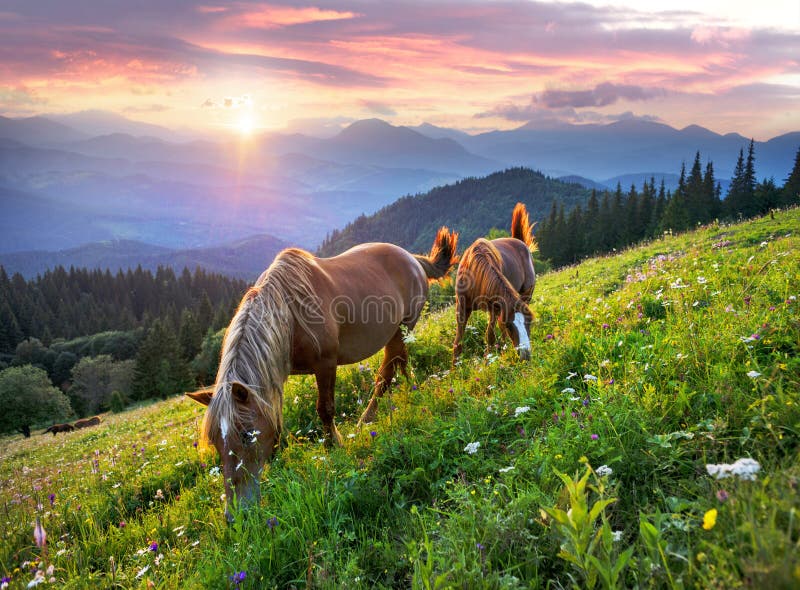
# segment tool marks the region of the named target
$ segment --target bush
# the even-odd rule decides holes
[[[122,394],[118,390],[114,390],[111,394],[109,402],[111,411],[114,413],[119,413],[125,410],[126,402]]]

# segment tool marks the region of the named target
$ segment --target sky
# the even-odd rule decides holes
[[[433,124],[472,132],[559,123],[608,123],[629,117],[657,121],[679,128],[696,123],[719,133],[737,132],[762,141],[800,128],[800,1],[672,0],[668,3],[629,0],[584,2],[433,0],[268,2],[193,0],[0,0],[0,115],[15,117],[102,109],[140,121],[206,133],[248,133],[277,130],[327,134],[354,120],[376,117],[398,125]]]

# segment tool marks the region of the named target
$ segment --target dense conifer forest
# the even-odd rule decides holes
[[[27,282],[19,273],[10,277],[0,266],[0,369],[11,367],[24,369],[26,378],[41,379],[32,369],[45,372],[51,383],[69,396],[75,414],[83,415],[109,409],[114,392],[125,402],[170,394],[213,378],[221,336],[218,331],[226,325],[247,286],[246,282],[196,269],[193,273],[186,269],[178,275],[170,268],[161,267],[154,273],[138,268],[113,274],[109,271],[57,267]]]
[[[447,225],[460,232],[460,245],[465,247],[478,237],[489,234],[494,228],[507,229],[514,204],[518,201],[525,203],[533,221],[538,221],[536,232],[540,252],[537,256],[557,268],[593,255],[613,251],[669,231],[681,232],[716,219],[739,220],[759,215],[800,202],[800,149],[797,154],[793,168],[780,186],[773,178],[757,180],[756,156],[752,140],[747,150],[741,150],[727,193],[723,195],[711,161],[704,162],[698,151],[689,172],[682,163],[678,186],[672,191],[652,178],[640,188],[617,186],[615,191],[590,191],[576,184],[568,184],[525,168],[514,168],[479,179],[472,178],[419,195],[405,197],[370,216],[363,216],[326,237],[318,252],[325,256],[335,255],[358,243],[370,241],[389,241],[414,251],[426,251],[438,226]]]

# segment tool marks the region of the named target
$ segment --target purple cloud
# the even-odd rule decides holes
[[[390,117],[397,115],[397,111],[387,104],[377,101],[362,100],[361,103],[363,107],[373,114]]]
[[[538,96],[536,101],[548,108],[558,108],[571,107],[575,108],[594,107],[604,107],[615,103],[620,100],[639,101],[666,95],[666,90],[659,88],[648,88],[632,85],[621,85],[610,83],[601,83],[592,89],[580,91],[546,90]]]

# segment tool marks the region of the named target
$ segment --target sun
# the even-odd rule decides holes
[[[244,136],[252,135],[255,130],[256,124],[255,119],[252,112],[248,110],[242,110],[239,114],[236,124],[236,128],[239,133]]]

